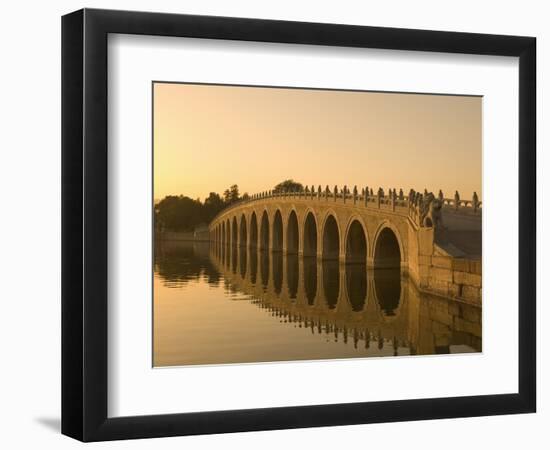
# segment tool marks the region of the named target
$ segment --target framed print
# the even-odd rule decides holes
[[[536,403],[535,282],[536,157],[535,38],[309,23],[84,9],[62,17],[62,63],[63,288],[62,309],[62,433],[84,441],[123,439],[534,412]]]

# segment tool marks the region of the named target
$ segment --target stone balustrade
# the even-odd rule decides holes
[[[381,187],[375,192],[367,186],[359,190],[356,185],[351,189],[346,186],[339,188],[336,184],[331,190],[327,184],[323,190],[320,184],[317,189],[312,185],[299,190],[289,190],[279,191],[269,190],[250,195],[246,198],[233,202],[217,214],[213,220],[214,222],[219,215],[225,214],[230,208],[239,207],[247,203],[276,198],[289,199],[293,198],[316,201],[329,201],[345,203],[355,206],[390,210],[399,214],[407,214],[413,222],[420,226],[424,226],[423,218],[427,213],[428,205],[424,204],[427,198],[437,200],[444,209],[470,214],[481,214],[482,204],[475,191],[471,199],[461,199],[457,191],[452,199],[444,197],[441,189],[437,196],[426,191],[422,194],[411,189],[406,196],[403,189],[391,189],[386,193]]]

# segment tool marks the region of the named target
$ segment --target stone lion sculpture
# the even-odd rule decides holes
[[[442,209],[443,203],[440,199],[435,197],[431,192],[423,196],[420,206],[420,222],[421,226],[426,227],[432,227],[437,228],[443,226],[442,215]]]

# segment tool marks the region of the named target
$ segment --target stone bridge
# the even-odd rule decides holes
[[[380,188],[375,195],[370,189],[327,188],[315,190],[313,186],[297,192],[264,192],[234,203],[219,213],[209,225],[209,240],[218,246],[243,247],[252,250],[289,254],[350,263],[365,263],[368,268],[398,268],[412,280],[419,289],[477,304],[481,304],[481,205],[475,192],[471,200],[461,200],[457,192],[454,198],[444,198],[441,190],[437,197],[425,191],[422,195],[411,190],[407,195],[394,189],[385,194]]]

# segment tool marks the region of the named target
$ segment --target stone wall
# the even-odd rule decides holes
[[[425,288],[430,291],[449,297],[461,300],[472,304],[481,305],[482,293],[481,295],[482,279],[482,265],[481,260],[476,260],[464,258],[458,258],[447,255],[435,248],[434,254],[431,258],[431,263],[428,269],[428,278]]]

